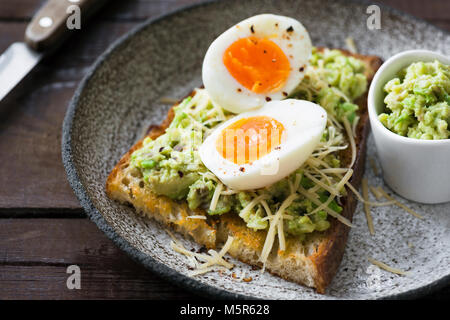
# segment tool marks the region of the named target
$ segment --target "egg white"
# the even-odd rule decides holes
[[[288,17],[270,14],[261,14],[242,21],[221,34],[210,46],[205,56],[202,70],[203,84],[214,102],[225,109],[235,113],[239,113],[260,107],[269,100],[282,100],[294,90],[304,77],[304,72],[311,54],[312,46],[308,32],[300,22]],[[288,59],[291,67],[290,74],[284,86],[274,93],[256,93],[244,87],[230,74],[223,62],[223,56],[228,47],[236,41],[251,36],[262,38],[268,38],[278,45]]]
[[[327,121],[327,113],[321,106],[305,100],[287,99],[286,100],[269,102],[259,109],[242,113],[221,124],[208,136],[199,149],[199,153],[202,163],[219,178],[225,185],[235,190],[249,190],[261,188],[272,184],[282,179],[300,167],[310,156],[320,141]],[[286,133],[285,140],[275,149],[266,155],[250,163],[238,165],[224,158],[216,149],[216,142],[221,132],[235,122],[241,119],[256,116],[266,116],[271,117],[283,124]]]

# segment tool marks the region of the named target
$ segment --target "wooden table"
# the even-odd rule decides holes
[[[61,126],[68,103],[80,80],[94,61],[113,41],[144,20],[201,0],[129,0],[112,2],[76,35],[63,45],[57,53],[43,61],[0,105],[0,299],[109,299],[128,298],[168,299],[199,298],[188,292],[162,280],[133,261],[119,249],[87,218],[68,184],[61,161]],[[0,52],[4,51],[11,43],[22,40],[26,24],[44,0],[0,0]],[[377,0],[427,20],[450,31],[450,1],[427,0],[425,6],[421,0]],[[68,290],[66,286],[67,277],[66,268],[72,264],[80,266],[82,273],[82,290]],[[441,298],[450,297],[450,288],[446,288],[430,297]]]

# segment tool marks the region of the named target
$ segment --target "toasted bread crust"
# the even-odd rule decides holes
[[[259,255],[265,240],[266,231],[254,231],[246,227],[245,223],[236,214],[228,213],[218,217],[210,217],[202,210],[189,210],[185,202],[175,202],[166,197],[153,194],[148,188],[142,185],[138,176],[134,177],[129,166],[131,154],[142,146],[142,139],[124,155],[112,171],[106,182],[106,191],[108,196],[123,203],[132,204],[138,212],[157,220],[186,236],[192,237],[196,242],[209,248],[213,248],[227,239],[228,235],[232,235],[235,239],[228,253],[232,256],[248,264],[260,266]],[[270,255],[266,263],[266,270],[287,280],[296,282],[307,286],[316,288],[317,292],[324,293],[339,267],[346,245],[349,229],[350,228],[332,218],[330,228],[324,233],[311,235],[307,240],[307,245],[303,245],[293,238],[286,238],[286,251]],[[350,182],[358,189],[364,172],[364,165],[366,149],[366,139],[370,129],[367,110],[367,94],[356,101],[360,108],[360,120],[356,130],[356,138],[357,156],[353,168],[354,172]],[[367,67],[366,76],[370,82],[377,69],[381,66],[382,60],[378,57],[353,54],[345,50],[341,50],[344,54],[353,56],[363,61]],[[173,109],[170,109],[166,118],[161,125],[152,125],[147,132],[147,136],[154,139],[161,135],[170,124],[174,116]],[[347,192],[347,196],[340,199],[343,206],[342,215],[351,221],[357,202],[351,192]],[[207,219],[187,219],[188,215],[204,215]],[[344,163],[350,163],[350,156],[348,152],[342,154]]]

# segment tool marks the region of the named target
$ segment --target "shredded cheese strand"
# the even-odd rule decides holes
[[[305,172],[304,175],[311,180],[317,185],[321,187],[327,191],[331,194],[335,196],[338,196],[339,194],[339,192],[335,189],[325,184],[319,180],[315,178],[307,172]]]
[[[370,206],[368,203],[368,182],[366,178],[363,178],[362,181],[362,189],[364,200],[365,200],[364,205],[364,209],[366,217],[368,228],[371,235],[374,235],[375,233],[374,227],[373,225],[373,221],[370,210]]]
[[[223,186],[224,185],[220,182],[219,181],[215,189],[210,205],[209,210],[213,211],[215,210],[221,193]]]
[[[325,211],[333,217],[337,219],[341,222],[350,227],[353,227],[353,224],[347,219],[338,213],[329,208],[329,207],[326,206],[322,208]],[[306,197],[312,201],[312,202],[318,206],[321,206],[322,204],[320,201],[310,195],[304,188],[300,187],[298,191],[298,192]]]
[[[346,173],[350,170],[352,170],[353,169],[346,168],[328,168],[324,169],[321,169],[320,171],[325,174],[327,173],[334,174],[339,174]]]
[[[353,38],[349,37],[348,36],[345,40],[346,46],[350,53],[351,52],[353,54],[357,54],[357,49],[354,41]]]
[[[273,215],[270,208],[267,203],[263,198],[261,201],[260,201],[262,205],[266,212],[267,216],[268,218],[269,216],[269,218],[273,216]]]
[[[232,236],[228,236],[228,238],[226,242],[222,248],[219,253],[211,249],[208,251],[209,255],[204,254],[190,251],[185,248],[175,237],[170,231],[166,229],[166,231],[172,239],[171,244],[171,248],[175,251],[184,255],[190,259],[194,264],[197,269],[190,273],[191,277],[192,276],[203,274],[214,270],[214,266],[223,267],[227,269],[232,269],[234,265],[224,260],[223,257],[228,251],[230,249],[234,239]],[[202,264],[198,264],[197,259],[204,262]]]
[[[413,210],[409,208],[403,204],[396,200],[390,196],[380,187],[378,189],[385,198],[394,202],[394,204],[403,209],[409,213],[417,218],[422,219],[424,219],[424,217],[420,215]]]
[[[207,219],[206,216],[200,215],[194,215],[190,216],[187,216],[187,219],[203,219],[203,220]]]
[[[239,214],[240,216],[244,216],[254,207],[262,200],[266,199],[269,196],[268,195],[263,195],[265,194],[258,196],[251,201],[251,202],[247,204],[247,206],[243,208]]]
[[[336,186],[336,187],[337,190],[341,190],[344,186],[344,185],[348,183],[353,174],[353,170],[351,169],[350,168],[341,180]]]
[[[227,189],[227,190],[221,192],[221,195],[233,195],[239,193],[236,191],[231,189]]]
[[[357,138],[356,137],[357,135],[356,132],[357,128],[360,118],[359,116],[355,116],[355,117],[352,124],[352,129],[353,137]]]
[[[352,168],[355,162],[356,158],[356,147],[355,138],[354,140],[352,129],[348,120],[346,117],[343,117],[343,121],[344,127],[347,133],[351,147],[352,155],[351,162],[349,166],[349,168]]]
[[[295,218],[291,215],[287,214],[283,214],[283,219],[288,220],[292,220]],[[261,219],[262,221],[269,220],[273,219],[274,218],[273,214],[272,216],[267,216]]]
[[[376,202],[365,201],[364,199],[359,192],[355,189],[351,183],[347,182],[346,184],[349,189],[355,194],[357,198],[360,202],[369,204],[371,206],[379,207],[383,206],[387,206],[395,204],[395,200],[393,199],[390,201],[378,203]]]
[[[386,264],[382,262],[369,257],[368,260],[368,261],[377,266],[389,272],[401,275],[409,275],[409,273],[404,271],[403,270],[391,267]]]
[[[383,198],[383,196],[380,192],[378,188],[371,186],[370,185],[370,189],[372,193],[378,201],[379,200],[381,200],[379,199]]]
[[[271,219],[269,230],[268,230],[264,245],[261,253],[260,260],[264,264],[265,264],[274,244],[276,228],[281,218],[282,223],[282,215],[285,209],[298,197],[297,193],[294,194],[292,194],[285,199],[280,207],[276,213],[273,219]],[[281,247],[281,242],[280,244],[280,250],[286,250]],[[284,233],[282,236],[284,237]]]
[[[377,166],[376,165],[375,160],[371,157],[369,157],[369,162],[372,168],[372,170],[377,177],[379,175],[379,171]]]

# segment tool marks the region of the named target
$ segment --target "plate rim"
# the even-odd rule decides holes
[[[206,298],[233,299],[257,300],[261,298],[232,292],[209,285],[179,272],[163,263],[140,251],[119,235],[108,223],[92,202],[78,175],[72,156],[71,134],[74,115],[81,96],[89,81],[100,67],[110,56],[114,51],[124,45],[126,41],[134,36],[150,25],[185,11],[190,10],[227,0],[204,0],[197,3],[183,6],[148,19],[140,23],[111,43],[106,50],[97,57],[79,83],[70,102],[63,121],[62,130],[61,146],[62,160],[69,183],[86,214],[109,239],[130,257],[161,278],[183,289]],[[414,299],[441,289],[450,284],[450,273],[445,276],[421,287],[400,293],[375,298],[377,299]],[[374,4],[391,13],[424,23],[440,30],[449,36],[450,32],[432,24],[425,20],[387,5],[368,0],[350,0],[350,2],[360,4]]]

